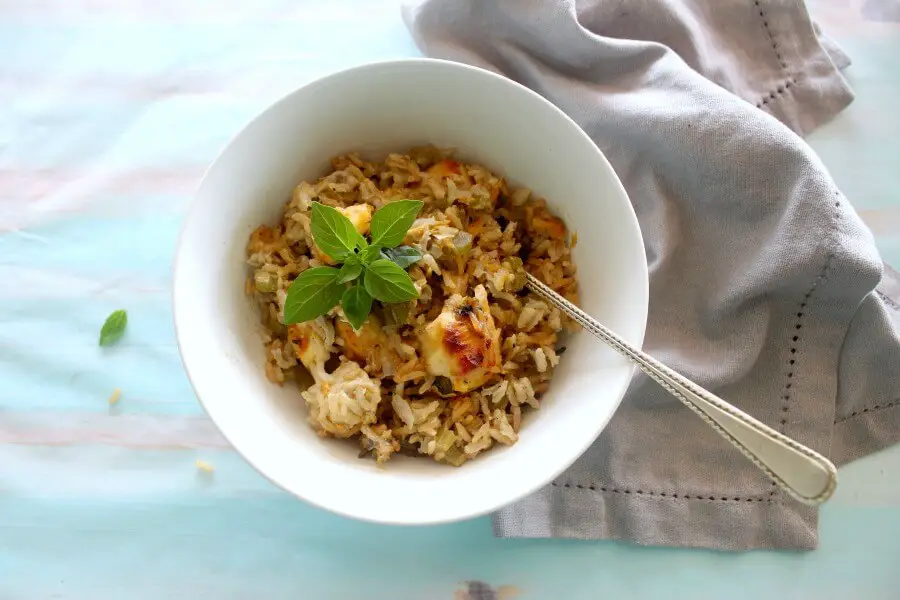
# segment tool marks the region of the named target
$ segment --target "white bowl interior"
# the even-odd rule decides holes
[[[176,259],[174,287],[175,322],[183,360],[198,397],[221,431],[245,458],[272,481],[309,502],[354,518],[401,524],[445,522],[480,515],[510,503],[550,481],[581,454],[604,428],[620,401],[633,371],[628,363],[585,332],[572,335],[541,410],[527,417],[518,444],[493,450],[458,469],[427,460],[398,457],[380,469],[371,460],[358,460],[356,444],[319,439],[305,421],[305,406],[296,386],[277,387],[266,380],[257,311],[244,294],[246,240],[256,225],[275,221],[295,184],[323,175],[333,155],[354,150],[373,158],[426,143],[456,148],[463,159],[479,162],[543,196],[579,237],[574,256],[579,267],[581,306],[632,343],[642,342],[647,312],[647,270],[639,227],[625,193],[605,158],[585,134],[552,105],[521,86],[484,71],[443,61],[411,60],[362,66],[319,80],[279,101],[245,128],[224,151],[206,174],[185,223]]]

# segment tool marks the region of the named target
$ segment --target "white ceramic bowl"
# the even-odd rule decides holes
[[[313,504],[349,517],[394,524],[421,524],[447,522],[482,515],[510,503],[548,483],[579,457],[600,433],[616,409],[633,373],[630,365],[584,331],[572,336],[540,409],[527,416],[517,445],[492,449],[458,469],[423,458],[395,457],[383,468],[357,457],[357,444],[318,438],[305,420],[305,405],[295,386],[277,387],[266,380],[257,311],[244,294],[246,240],[258,224],[276,221],[294,185],[323,175],[335,154],[356,150],[373,157],[427,143],[456,148],[463,159],[476,161],[547,198],[550,205],[579,236],[574,256],[579,269],[581,306],[636,346],[642,342],[648,306],[647,268],[639,226],[625,192],[609,163],[585,133],[552,104],[516,83],[483,70],[444,61],[417,59],[366,65],[331,75],[302,87],[268,108],[233,139],[205,174],[184,224],[176,255],[174,277],[174,315],[181,356],[197,397],[226,438],[256,469],[282,488]]]

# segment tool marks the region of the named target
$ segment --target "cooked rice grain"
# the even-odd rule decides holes
[[[576,271],[565,224],[548,210],[545,201],[524,188],[514,189],[483,166],[455,161],[448,150],[426,147],[387,156],[383,162],[369,162],[354,154],[333,158],[332,171],[315,182],[301,182],[294,190],[277,225],[262,225],[251,234],[247,247],[247,263],[252,269],[245,283],[246,292],[257,301],[265,331],[266,375],[274,383],[296,382],[307,405],[309,422],[320,436],[359,439],[362,456],[373,456],[380,464],[402,449],[457,467],[498,443],[506,446],[517,442],[522,426],[524,407],[537,409],[560,358],[554,350],[564,330],[578,328],[560,312],[524,289],[523,270],[532,273],[571,301],[578,303]],[[359,333],[348,326],[339,307],[313,322],[284,326],[283,311],[288,287],[300,273],[327,260],[315,247],[311,232],[311,208],[314,201],[341,209],[365,203],[375,210],[391,201],[406,198],[422,200],[425,206],[403,240],[423,253],[423,258],[408,270],[420,297],[404,306],[376,306]],[[497,362],[485,366],[473,388],[448,394],[448,380],[456,390],[458,382],[433,371],[423,347],[422,332],[449,307],[470,301],[487,315],[472,320],[473,326],[496,332]]]

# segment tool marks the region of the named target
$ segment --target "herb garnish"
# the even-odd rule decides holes
[[[101,329],[99,340],[99,346],[107,346],[112,344],[119,340],[123,335],[127,324],[127,314],[125,310],[117,310],[109,315]]]
[[[373,215],[370,226],[371,242],[358,232],[352,222],[337,209],[315,202],[312,206],[311,230],[314,242],[320,252],[325,254],[337,263],[339,267],[315,267],[302,272],[288,289],[284,310],[284,322],[288,325],[312,320],[327,313],[339,302],[351,326],[358,331],[370,313],[373,299],[386,304],[406,302],[418,297],[418,292],[405,269],[417,262],[423,256],[416,248],[400,245],[423,206],[423,202],[415,200],[397,200],[386,204]]]

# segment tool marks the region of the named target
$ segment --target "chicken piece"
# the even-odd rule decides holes
[[[349,219],[356,229],[361,235],[365,235],[369,233],[374,208],[368,204],[362,203],[343,208],[337,208],[338,211]],[[312,251],[315,257],[322,263],[328,265],[333,265],[337,263],[333,258],[323,252],[313,243]]]
[[[379,346],[387,346],[387,339],[381,328],[381,324],[374,315],[370,314],[359,331],[355,331],[349,323],[342,319],[336,323],[337,334],[344,342],[344,355],[353,360],[365,360],[368,354]]]
[[[447,301],[440,315],[428,325],[420,335],[420,339],[428,370],[431,375],[447,377],[452,381],[454,391],[464,393],[483,385],[500,366],[501,361],[499,331],[490,312],[485,289],[479,285],[475,290],[475,298],[454,295]]]
[[[265,225],[260,225],[257,229],[252,232],[248,244],[247,250],[248,256],[262,252],[274,252],[285,246],[284,242],[281,238],[281,227],[271,228]]]
[[[386,334],[383,330],[381,321],[374,314],[370,314],[359,331],[355,331],[347,321],[342,319],[337,321],[336,326],[337,334],[343,341],[343,352],[346,357],[352,360],[361,362],[371,367],[376,372],[380,372],[385,375],[393,374],[400,362],[399,358],[391,348]]]
[[[308,419],[319,435],[346,438],[359,433],[364,426],[374,424],[378,418],[376,412],[381,399],[381,392],[378,382],[373,380],[354,361],[343,362],[332,374],[323,374],[316,378],[316,383],[301,393],[307,404],[309,411]]]
[[[553,239],[562,240],[566,239],[566,227],[562,220],[552,215],[545,209],[535,210],[530,222],[530,228],[539,235]]]
[[[444,177],[450,177],[454,175],[459,175],[461,172],[460,163],[449,159],[445,159],[436,163],[427,170],[428,174],[434,176],[443,178]]]
[[[294,346],[296,356],[301,362],[315,377],[324,372],[324,364],[328,360],[333,349],[334,333],[332,325],[322,317],[318,319],[288,326],[288,337]]]
[[[369,229],[373,214],[373,206],[365,203],[350,205],[348,208],[339,208],[338,210],[351,221],[356,229],[361,235],[365,235],[369,233]]]

